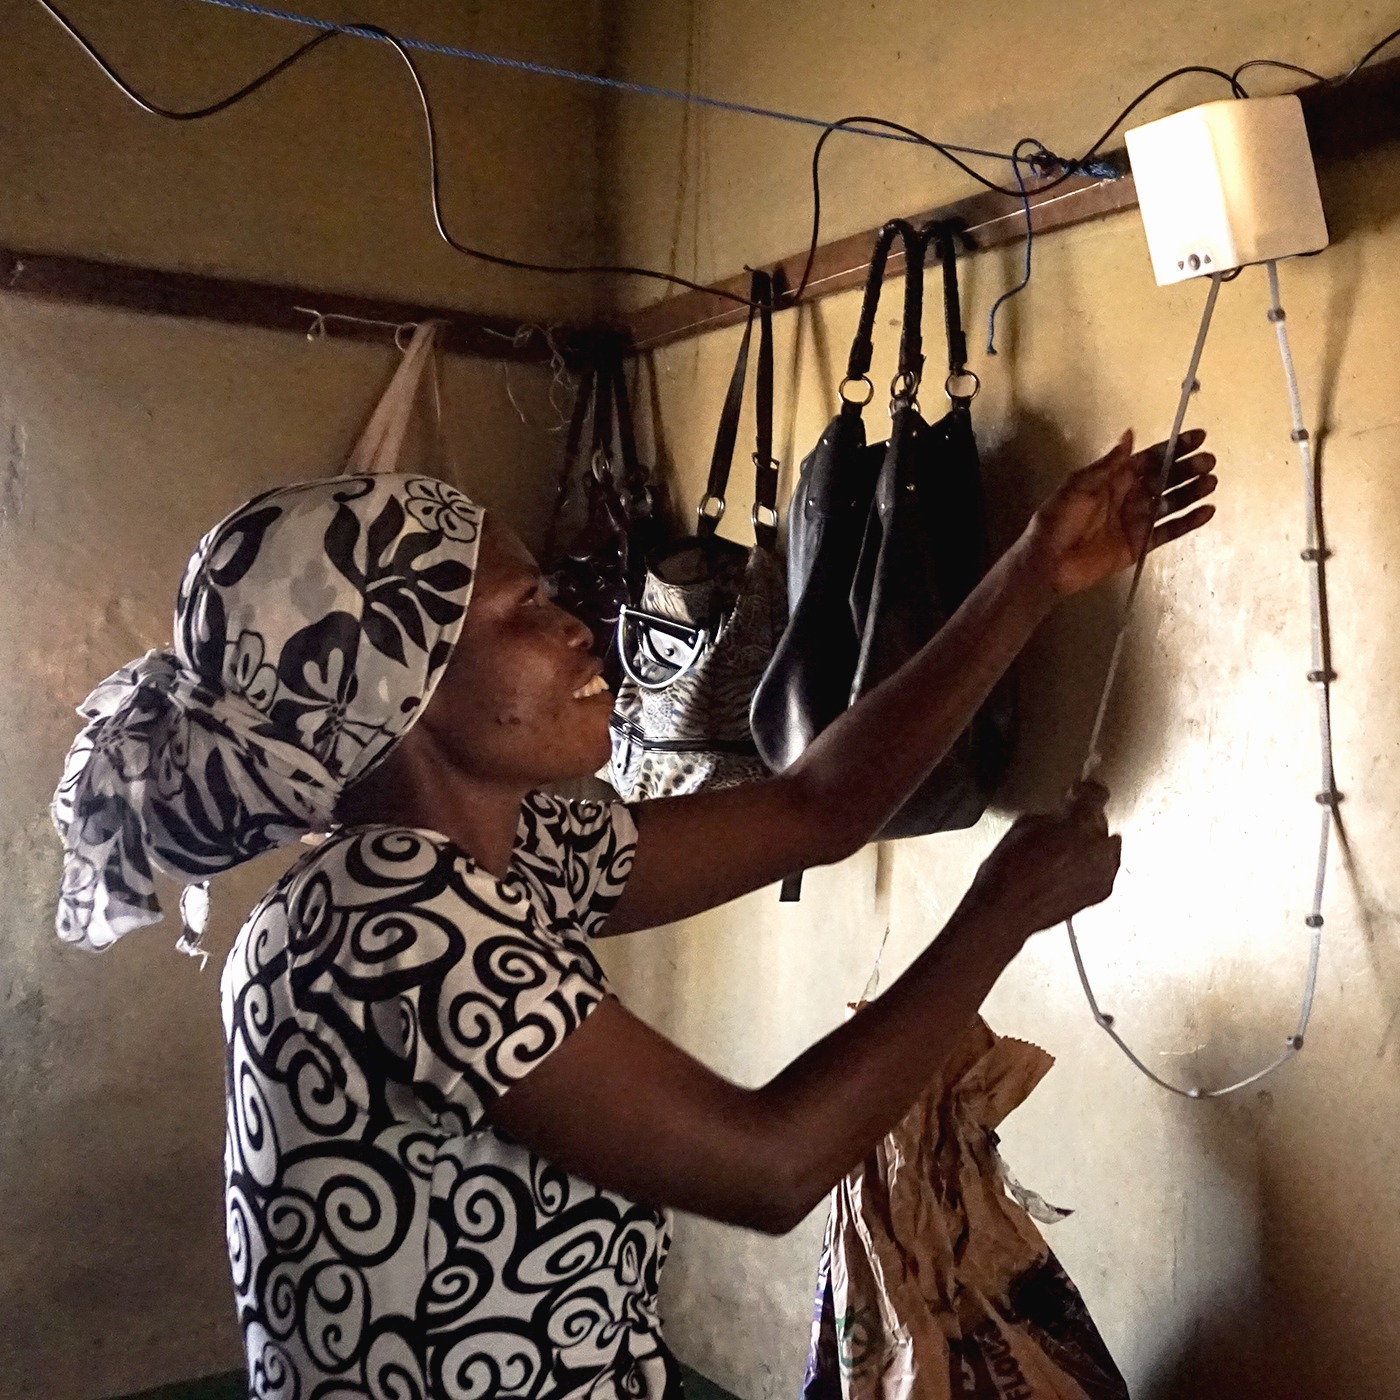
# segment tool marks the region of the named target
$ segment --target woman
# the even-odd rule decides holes
[[[1214,462],[1189,433],[1155,527],[1147,484],[1162,449],[1133,454],[1130,436],[1057,493],[924,652],[834,724],[790,771],[758,785],[626,807],[556,800],[541,789],[595,771],[608,758],[610,703],[584,626],[551,603],[534,562],[510,530],[446,485],[416,476],[347,477],[275,490],[233,513],[201,542],[179,590],[176,646],[122,670],[91,696],[54,808],[67,853],[59,933],[92,948],[158,918],[151,864],[190,884],[311,831],[325,833],[254,909],[229,954],[221,985],[228,1050],[227,1231],[253,1394],[260,1397],[658,1396],[679,1393],[676,1368],[661,1338],[655,1299],[672,1206],[773,1233],[790,1230],[907,1110],[968,1026],[995,979],[1030,935],[1108,896],[1120,858],[1099,787],[1080,787],[1060,814],[1020,820],[987,861],[949,924],[886,995],[755,1090],[724,1081],[628,1014],[610,995],[589,941],[682,919],[813,865],[841,860],[871,838],[941,757],[1056,599],[1094,585],[1131,563],[1149,528],[1161,545],[1206,523]]]

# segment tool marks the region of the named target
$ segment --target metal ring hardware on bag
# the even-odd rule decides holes
[[[838,395],[844,404],[862,408],[869,404],[873,399],[875,392],[874,384],[867,375],[862,374],[855,376],[848,376],[842,380],[838,388]],[[866,391],[865,397],[861,399],[852,398],[846,393],[848,386],[854,384],[864,384]]]
[[[906,369],[897,373],[892,380],[890,388],[891,398],[895,400],[912,400],[916,397],[921,377],[920,373]]]
[[[723,496],[707,494],[700,502],[697,508],[697,517],[699,522],[710,522],[712,526],[717,526],[724,516],[726,509],[726,502]]]
[[[766,530],[777,531],[780,518],[776,507],[756,504],[752,507],[751,518],[755,531]]]
[[[971,370],[964,367],[958,371],[950,372],[945,381],[945,394],[954,405],[964,407],[970,404],[980,391],[980,378]],[[958,393],[953,389],[954,382],[971,380],[971,393]]]

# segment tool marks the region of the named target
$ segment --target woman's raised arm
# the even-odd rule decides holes
[[[1028,817],[1017,823],[982,868],[972,888],[942,933],[884,995],[804,1053],[761,1088],[745,1089],[721,1078],[608,998],[537,1066],[491,1106],[487,1116],[514,1138],[582,1179],[653,1205],[670,1206],[776,1234],[793,1228],[899,1119],[938,1073],[998,976],[1031,934],[1108,897],[1119,863],[1119,838],[1109,836],[1103,810],[1106,791],[1089,784],[1056,817]]]
[[[628,889],[602,932],[612,934],[652,927],[689,916],[811,867],[842,860],[872,839],[949,750],[1055,601],[1098,584],[1134,563],[1150,529],[1154,549],[1205,525],[1214,508],[1196,504],[1215,490],[1214,457],[1201,451],[1204,432],[1182,434],[1177,464],[1154,520],[1151,495],[1165,443],[1133,454],[1129,433],[1103,459],[1073,476],[1042,506],[1019,541],[990,571],[954,616],[916,656],[826,729],[785,774],[763,783],[641,804],[636,810],[640,837]]]

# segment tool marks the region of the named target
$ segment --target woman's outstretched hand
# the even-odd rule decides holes
[[[1159,483],[1165,442],[1135,453],[1130,429],[1104,457],[1072,476],[1036,511],[1023,542],[1038,572],[1055,595],[1066,596],[1083,591],[1134,565],[1150,532],[1153,550],[1204,526],[1215,513],[1213,505],[1196,505],[1216,490],[1214,455],[1200,451],[1207,435],[1201,429],[1183,433],[1178,442],[1176,460],[1155,513],[1152,499]]]

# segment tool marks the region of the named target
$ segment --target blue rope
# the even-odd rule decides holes
[[[1023,273],[1020,282],[1000,295],[989,311],[986,353],[990,356],[996,356],[995,339],[997,315],[1004,303],[1022,291],[1029,283],[1032,272],[1033,230],[1031,205],[1022,174],[1020,149],[1023,145],[1030,144],[1030,140],[1019,142],[1011,157],[1013,174],[1020,194],[1025,221],[1024,264]],[[1041,147],[1042,154],[1045,148]]]
[[[399,39],[406,49],[481,63],[500,68],[573,81],[641,95],[663,98],[715,109],[823,129],[831,128],[834,124],[822,119],[723,99],[688,93],[660,86],[582,72],[461,47],[412,38]],[[357,25],[344,24],[253,3],[249,0],[196,0],[201,3],[262,18],[279,20],[305,27],[383,42],[383,35]],[[867,127],[851,126],[835,128],[843,132],[910,144],[925,144],[914,137]],[[1007,153],[942,142],[946,149],[967,155],[1000,160],[1008,159]]]
[[[1022,138],[1009,158],[1020,197],[1025,220],[1024,261],[1021,280],[997,298],[989,313],[986,354],[996,356],[995,340],[997,316],[1003,304],[1025,289],[1032,276],[1033,230],[1030,200],[1021,169],[1023,162],[1041,173],[1064,173],[1070,168],[1063,158],[1057,156],[1035,138]],[[1100,180],[1119,180],[1127,171],[1113,157],[1100,157],[1073,163],[1073,170]],[[1037,147],[1035,153],[1026,158],[1021,155],[1024,146]]]

